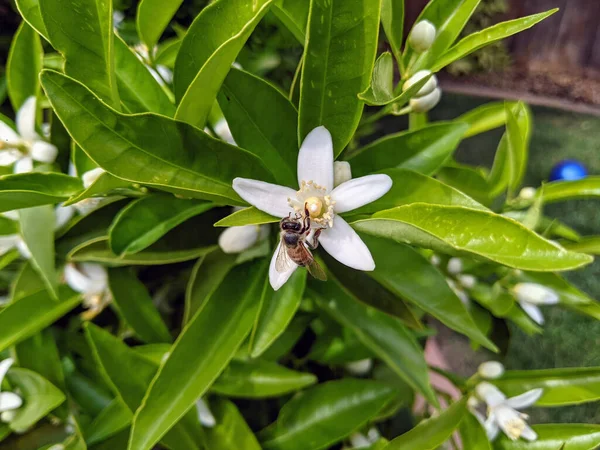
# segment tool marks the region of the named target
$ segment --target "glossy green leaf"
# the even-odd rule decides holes
[[[394,439],[383,449],[386,450],[433,450],[437,448],[445,442],[456,428],[460,425],[461,421],[468,413],[466,407],[466,398],[455,403],[436,417],[425,420],[409,431]]]
[[[339,441],[377,415],[395,396],[395,391],[385,384],[370,380],[361,380],[348,378],[324,383],[307,390],[286,403],[280,411],[277,422],[259,434],[263,449],[268,450],[301,450],[310,449],[319,450]]]
[[[451,63],[460,59],[483,47],[532,27],[539,22],[558,11],[558,7],[548,11],[512,20],[499,23],[490,27],[469,35],[465,37],[446,51],[438,58],[435,61],[431,70],[435,72],[440,70]]]
[[[600,255],[600,236],[586,236],[575,242],[567,242],[561,243],[564,247],[570,250],[595,255]]]
[[[174,75],[174,89],[178,104],[175,118],[200,127],[204,126],[221,85],[243,45],[268,9],[273,0],[218,0],[202,10],[189,28],[182,42],[176,61]]]
[[[58,173],[45,173],[33,172],[13,175],[7,175],[0,177],[0,212],[3,212],[43,205],[57,203],[65,200],[82,189],[81,182],[79,179]]]
[[[281,218],[272,216],[254,207],[249,207],[234,212],[214,224],[217,227],[225,227],[240,226],[252,224],[262,224],[279,222]]]
[[[357,177],[390,168],[402,168],[409,169],[426,174],[431,174],[441,167],[455,150],[469,125],[457,122],[443,123],[438,123],[413,131],[407,131],[384,137],[364,147],[358,152],[350,157],[349,161],[352,166],[353,176]]]
[[[39,2],[39,0],[15,0],[15,3],[19,12],[25,21],[41,35],[49,42],[47,30],[42,18]]]
[[[505,105],[509,106],[509,108],[513,108],[516,104],[516,102],[491,102],[482,105],[467,112],[458,117],[456,121],[469,124],[469,128],[464,135],[463,138],[468,138],[502,126],[506,124],[506,112]]]
[[[574,244],[585,241],[577,231],[558,220],[554,218],[542,216],[535,231],[547,237],[558,237],[570,240],[576,242],[570,242],[562,241],[561,245],[570,250],[576,251],[580,251],[583,253],[588,253],[588,252],[572,247]],[[527,216],[526,211],[507,211],[502,214],[506,216],[523,223]]]
[[[271,11],[284,25],[293,35],[301,45],[305,44],[306,37],[305,39],[310,4],[310,0],[275,0],[271,7]]]
[[[26,22],[22,22],[14,35],[8,58],[6,65],[6,77],[8,94],[14,111],[18,110],[28,97],[33,96],[37,98],[40,90],[38,75],[42,68],[43,56],[43,51],[40,38],[36,31],[30,26]]]
[[[60,0],[42,0],[39,5],[51,45],[65,57],[64,69],[66,74],[83,83],[104,101],[116,108],[120,108],[119,96],[114,68],[113,18],[112,2],[100,0],[82,0],[75,6]]]
[[[402,65],[402,46],[404,26],[404,0],[382,0],[381,9],[381,23],[393,54],[398,64]]]
[[[94,99],[86,88],[72,79],[55,72],[45,71],[42,75],[42,84],[57,114],[72,136],[92,159],[111,174],[125,180],[155,186],[161,189],[179,193],[185,196],[209,199],[242,204],[230,185],[236,176],[269,181],[273,179],[257,158],[243,150],[212,138],[200,130],[165,117],[147,114],[129,116],[120,114]],[[88,106],[90,101],[96,105],[93,109]]]
[[[13,281],[11,293],[11,300],[14,302],[23,297],[46,289],[43,278],[33,266],[31,262],[27,261],[22,265],[20,270]]]
[[[9,217],[0,216],[0,236],[4,236],[13,234],[17,234],[19,232],[19,228],[18,221],[7,218]]]
[[[262,450],[256,438],[247,424],[243,416],[232,402],[224,399],[218,399],[210,404],[211,411],[215,417],[216,425],[207,430],[206,435],[206,443],[208,449],[215,450]]]
[[[486,432],[481,424],[474,415],[467,413],[464,416],[460,424],[460,434],[463,445],[465,449],[492,450],[491,445],[487,437]]]
[[[297,129],[298,113],[290,101],[275,87],[262,79],[247,72],[235,69],[231,69],[224,82],[218,98],[219,104],[228,123],[237,144],[257,156],[271,171],[279,184],[290,186],[297,186],[296,165],[298,152],[297,137]]]
[[[520,440],[512,441],[503,435],[499,436],[498,441],[494,443],[494,449],[499,450],[595,450],[600,444],[600,426],[589,424],[541,424],[532,427],[538,436],[535,442],[528,442],[524,440]]]
[[[432,315],[449,327],[467,336],[476,342],[492,350],[497,350],[496,346],[482,334],[461,301],[449,287],[443,274],[437,269],[423,256],[411,247],[384,239],[366,235],[361,237],[370,249],[376,264],[376,269],[368,274],[398,296],[411,302]],[[427,290],[423,290],[423,286],[428,286]]]
[[[138,6],[136,20],[137,30],[141,40],[149,49],[154,49],[165,29],[181,5],[184,0],[141,0]]]
[[[80,295],[65,287],[59,287],[59,301],[52,299],[47,291],[39,291],[10,303],[0,311],[0,351],[4,350],[13,345],[29,337],[53,323],[80,303]]]
[[[518,102],[512,109],[509,104],[505,105],[507,121],[506,127],[507,159],[508,183],[509,193],[514,192],[520,185],[524,177],[528,158],[528,145],[531,132],[531,115],[529,110],[522,102]]]
[[[542,397],[536,402],[536,406],[559,406],[577,404],[600,400],[600,367],[587,367],[585,368],[566,368],[520,371],[508,371],[500,378],[493,381],[508,397],[512,397],[532,389],[539,388],[543,389]]]
[[[363,111],[363,102],[356,97],[368,87],[376,53],[379,25],[380,2],[368,0],[312,0],[308,25],[300,93],[298,138],[300,143],[313,128],[323,125],[332,133],[335,156],[339,155],[353,137]]]
[[[16,415],[9,425],[14,431],[23,431],[35,424],[47,414],[65,401],[66,397],[58,388],[40,375],[30,370],[22,368],[12,368],[7,375],[8,379],[12,386],[18,390],[20,395],[24,400],[23,406],[16,410]]]
[[[73,205],[81,201],[97,196],[111,195],[130,187],[132,183],[117,178],[106,172],[103,172],[90,186],[69,199],[68,201],[63,203],[64,206]]]
[[[535,271],[557,271],[573,269],[590,263],[593,259],[587,255],[569,251],[525,228],[522,224],[494,213],[457,206],[430,205],[419,203],[402,206],[374,214],[371,218],[354,222],[353,226],[360,231],[377,236],[388,238],[401,243],[407,243],[432,249],[447,254],[459,254],[464,253],[516,268]]]
[[[91,424],[86,428],[86,442],[91,445],[101,442],[114,435],[128,428],[132,421],[133,415],[128,407],[120,397],[116,397],[96,416]]]
[[[465,165],[453,165],[444,167],[437,173],[437,179],[455,188],[484,205],[489,205],[492,197],[490,192],[491,188],[483,172],[480,168],[475,168]]]
[[[122,209],[113,222],[109,230],[109,241],[111,249],[115,254],[121,255],[134,254],[146,248],[157,241],[168,232],[183,222],[212,208],[214,204],[188,199],[179,199],[167,194],[157,194],[143,197],[131,203],[126,207]]]
[[[109,285],[115,303],[125,320],[131,327],[137,336],[147,343],[171,342],[171,336],[167,327],[153,303],[153,301],[143,283],[127,268],[109,269]]]
[[[560,201],[590,198],[600,198],[600,176],[590,176],[580,180],[570,181],[557,181],[548,183],[544,185],[544,201],[546,204]]]
[[[388,82],[380,79],[382,75],[378,74],[376,79],[375,74],[376,66],[373,73],[373,77],[371,83],[367,89],[359,94],[359,98],[364,101],[367,105],[376,106],[388,105],[388,112],[395,115],[402,115],[403,113],[401,109],[428,81],[431,75],[424,77],[414,84],[408,89],[397,94],[386,89],[376,88],[375,83],[381,84]],[[390,79],[389,83],[393,83]],[[394,74],[389,74],[390,77]]]
[[[297,313],[290,323],[282,333],[261,356],[262,359],[276,361],[288,354],[306,330],[313,317],[309,314]]]
[[[129,450],[144,450],[151,447],[193,406],[195,402],[207,389],[233,356],[235,351],[250,330],[261,301],[261,294],[265,288],[266,264],[261,261],[248,263],[236,267],[229,273],[221,285],[210,297],[207,303],[194,316],[186,326],[173,346],[168,358],[159,369],[140,407],[135,414],[129,445]],[[206,358],[209,353],[212,357]]]
[[[156,65],[163,65],[171,69],[174,67],[177,55],[179,51],[181,45],[182,37],[177,36],[172,38],[166,39],[159,43],[157,47],[156,53],[154,61]]]
[[[422,350],[417,341],[408,329],[404,327],[399,320],[358,301],[335,280],[324,283],[315,283],[311,288],[311,292],[315,292],[319,306],[327,312],[333,319],[354,332],[361,342],[385,362],[388,366],[414,389],[420,391],[432,404],[437,404],[437,400],[429,383],[428,371]]]
[[[390,99],[394,98],[394,87],[393,83],[394,65],[392,54],[388,52],[383,52],[377,59],[374,66],[370,85],[367,90],[359,94],[359,98],[370,105],[377,105],[389,103]]]
[[[219,394],[231,397],[248,398],[264,398],[281,396],[301,389],[317,382],[317,378],[312,374],[295,371],[272,362],[257,360],[242,361],[233,360],[225,369],[211,387],[211,390]]]
[[[58,295],[57,291],[58,281],[55,266],[54,233],[52,225],[55,220],[54,208],[49,205],[45,205],[19,210],[19,220],[22,239],[31,255],[31,263],[41,276],[46,286],[54,298]]]
[[[250,355],[254,358],[260,356],[283,333],[295,314],[303,297],[306,283],[307,272],[303,270],[297,270],[283,287],[277,291],[267,290],[264,300],[259,313],[257,317],[251,340]]]

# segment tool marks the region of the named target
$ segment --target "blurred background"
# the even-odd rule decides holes
[[[439,76],[443,94],[441,103],[430,113],[431,120],[450,120],[475,107],[495,99],[521,99],[532,106],[534,121],[526,185],[537,186],[548,180],[552,166],[565,159],[576,159],[583,163],[590,174],[600,174],[600,0],[483,0],[463,33],[468,34],[502,21],[559,7],[560,11],[535,27],[509,39],[487,47],[452,65]],[[531,369],[576,366],[600,366],[600,322],[559,308],[548,308],[543,311],[547,319],[543,335],[528,336],[516,328],[510,328],[511,342],[502,360],[509,369]],[[253,34],[238,61],[245,69],[268,77],[285,90],[290,86],[302,50],[296,41],[272,15],[267,15]],[[545,210],[546,215],[559,219],[584,234],[600,234],[600,212],[597,202],[581,200],[550,205]],[[465,375],[472,374],[480,362],[494,356],[480,352],[475,354],[468,343],[456,334],[440,328],[438,341],[453,369]],[[14,114],[6,97],[5,64],[12,37],[21,20],[11,0],[0,0],[0,112],[10,117]],[[461,162],[490,167],[503,128],[462,141],[456,158]],[[595,403],[576,407],[532,410],[533,422],[577,422],[600,423],[600,411]],[[119,34],[133,46],[137,43],[134,19],[137,5],[136,0],[114,0],[115,20]],[[176,39],[208,2],[204,0],[185,0],[163,38]],[[596,262],[584,270],[567,276],[573,283],[596,299],[600,298],[600,262]],[[428,0],[406,0],[406,33]],[[404,118],[391,117],[381,122],[386,134],[408,128]],[[49,60],[45,62],[49,66],[56,63]]]

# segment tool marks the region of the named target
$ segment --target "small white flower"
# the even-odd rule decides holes
[[[517,300],[522,308],[530,318],[540,325],[543,325],[544,321],[543,315],[538,305],[551,305],[559,303],[559,295],[553,290],[540,284],[525,282],[516,284],[511,291],[513,295]]]
[[[504,366],[500,362],[494,361],[488,361],[479,365],[477,373],[483,378],[492,380],[499,378],[503,375],[505,370]]]
[[[467,289],[471,289],[474,288],[477,283],[477,278],[474,276],[470,274],[458,274],[456,277],[461,286]]]
[[[453,257],[448,261],[447,268],[448,273],[453,274],[451,275],[456,275],[462,272],[463,268],[463,263],[461,259],[457,257]]]
[[[334,161],[334,188],[341,184],[352,179],[351,168],[350,163],[346,161]]]
[[[10,392],[0,392],[0,420],[4,422],[10,422],[15,417],[16,411],[23,403],[22,398],[17,394]],[[14,361],[11,357],[0,362],[0,387],[1,389],[2,382],[8,371],[14,362]]]
[[[535,188],[531,187],[525,187],[520,190],[518,197],[524,200],[531,200],[535,198],[537,190]]]
[[[427,70],[420,70],[413,75],[403,84],[402,89],[403,91],[407,91],[412,86],[431,74],[431,71]],[[415,95],[415,97],[422,97],[434,91],[438,86],[436,75],[432,75],[428,80],[419,90]]]
[[[75,291],[83,294],[83,305],[88,310],[81,315],[86,321],[91,319],[101,312],[112,300],[112,296],[109,290],[108,283],[108,274],[104,266],[94,263],[81,263],[77,265],[69,263],[65,266],[64,273],[65,281]]]
[[[373,366],[373,359],[369,358],[359,360],[350,362],[345,364],[344,366],[349,373],[353,375],[359,376],[363,376],[369,373]]]
[[[199,420],[202,425],[206,427],[211,428],[216,425],[216,421],[214,416],[210,410],[208,405],[201,397],[196,403],[196,408]]]
[[[262,211],[280,218],[297,213],[302,214],[306,205],[310,215],[312,227],[322,229],[319,241],[325,250],[341,263],[358,270],[371,271],[376,267],[370,252],[358,235],[342,217],[335,215],[353,210],[376,200],[388,192],[392,185],[391,177],[383,174],[370,175],[350,180],[334,188],[333,151],[332,139],[328,130],[321,126],[311,131],[306,137],[299,151],[297,172],[300,188],[297,192],[290,188],[250,179],[239,178],[233,179],[233,188],[241,198]],[[273,256],[269,270],[270,283],[274,290],[279,289],[289,278],[297,267],[293,265],[290,270],[280,274],[275,268],[276,256],[279,250],[278,245]]]
[[[85,189],[89,188],[93,183],[97,181],[99,177],[105,173],[105,170],[99,167],[86,171],[82,176],[82,179],[83,185]]]
[[[16,173],[32,172],[33,168],[33,161],[48,163],[54,162],[58,153],[58,148],[42,139],[35,131],[36,98],[31,95],[23,104],[18,111],[16,117],[16,125],[18,133],[13,130],[10,126],[0,121],[0,166],[14,165],[12,170]]]
[[[408,40],[410,45],[416,52],[421,53],[427,51],[431,47],[436,36],[436,28],[429,20],[423,20],[416,23],[410,33]]]
[[[368,430],[367,435],[360,433],[355,433],[351,434],[349,438],[351,446],[350,449],[362,449],[369,448],[379,440],[381,436],[378,430],[374,426]]]
[[[414,97],[410,99],[409,104],[411,111],[419,113],[427,112],[436,106],[439,102],[441,98],[441,89],[437,87],[433,91],[426,95],[421,97]]]
[[[228,143],[233,145],[237,145],[232,135],[230,128],[226,119],[225,118],[221,118],[214,124],[213,128],[216,135],[224,141]]]
[[[476,395],[487,404],[488,416],[483,424],[490,442],[496,438],[501,429],[512,441],[522,438],[529,441],[533,441],[537,439],[537,435],[533,429],[526,423],[528,416],[518,411],[534,404],[541,396],[543,392],[541,388],[530,390],[516,397],[508,398],[495,386],[487,382],[481,382],[475,387]],[[481,419],[481,416],[476,414],[477,419]]]

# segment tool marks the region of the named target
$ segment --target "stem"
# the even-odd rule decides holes
[[[427,114],[425,113],[412,113],[412,111],[409,115],[409,130],[414,131],[424,127],[427,123]]]

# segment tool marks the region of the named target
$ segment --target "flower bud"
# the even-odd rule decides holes
[[[228,143],[233,145],[237,145],[233,137],[228,123],[224,117],[215,123],[213,127],[215,133],[223,140]]]
[[[208,405],[203,399],[199,399],[196,403],[196,408],[198,416],[199,421],[203,426],[211,428],[216,425],[216,420],[214,416],[210,410]]]
[[[480,404],[480,403],[479,399],[475,396],[472,395],[468,397],[467,403],[467,407],[472,410],[478,408]]]
[[[439,88],[435,88],[432,92],[422,97],[415,97],[409,100],[409,105],[412,111],[412,112],[421,113],[426,112],[430,110],[437,105],[441,98],[441,91]]]
[[[475,276],[468,274],[458,274],[457,278],[459,282],[464,288],[469,289],[470,289],[474,288],[477,283],[477,279]]]
[[[54,162],[58,154],[58,149],[53,145],[47,142],[41,140],[37,140],[32,144],[31,151],[31,156],[33,160],[45,163],[50,163]]]
[[[478,373],[480,377],[491,380],[499,378],[504,374],[505,370],[504,366],[500,362],[494,361],[488,361],[479,365],[477,373]]]
[[[373,366],[373,360],[370,358],[359,360],[348,363],[344,366],[348,372],[354,375],[359,376],[363,376],[369,373]]]
[[[13,421],[17,413],[17,412],[14,408],[13,410],[3,411],[0,415],[0,421],[5,423],[9,423]]]
[[[408,39],[410,45],[416,52],[421,53],[427,51],[431,46],[436,36],[436,28],[432,23],[426,20],[422,20],[413,26]]]
[[[537,305],[550,304],[555,304],[559,302],[559,295],[553,290],[540,284],[534,283],[525,282],[516,284],[512,289],[512,292],[518,301]]]
[[[435,266],[439,266],[441,262],[441,260],[439,256],[435,254],[432,254],[430,258],[430,260],[431,264]]]
[[[75,208],[72,206],[57,206],[55,209],[55,225],[54,230],[58,230],[68,223],[75,213]]]
[[[533,200],[537,192],[535,188],[531,187],[523,187],[519,193],[519,198],[520,198],[524,200]]]
[[[453,257],[448,261],[447,268],[448,273],[453,274],[451,275],[456,275],[462,272],[463,268],[463,264],[461,259],[457,257]]]
[[[411,87],[432,73],[428,70],[420,70],[413,75],[403,84],[402,89],[403,92],[408,90]],[[432,92],[437,88],[438,84],[436,76],[432,75],[428,80],[419,90],[415,95],[415,97],[422,97]]]
[[[352,179],[351,168],[350,163],[345,161],[334,161],[334,188],[341,184]]]
[[[250,248],[257,242],[260,234],[259,226],[255,225],[247,225],[243,226],[230,227],[224,230],[219,237],[218,242],[219,245],[224,252],[230,254],[240,253]]]
[[[88,171],[83,174],[82,177],[83,185],[86,189],[92,185],[101,175],[105,173],[105,170],[99,167],[96,168]]]

